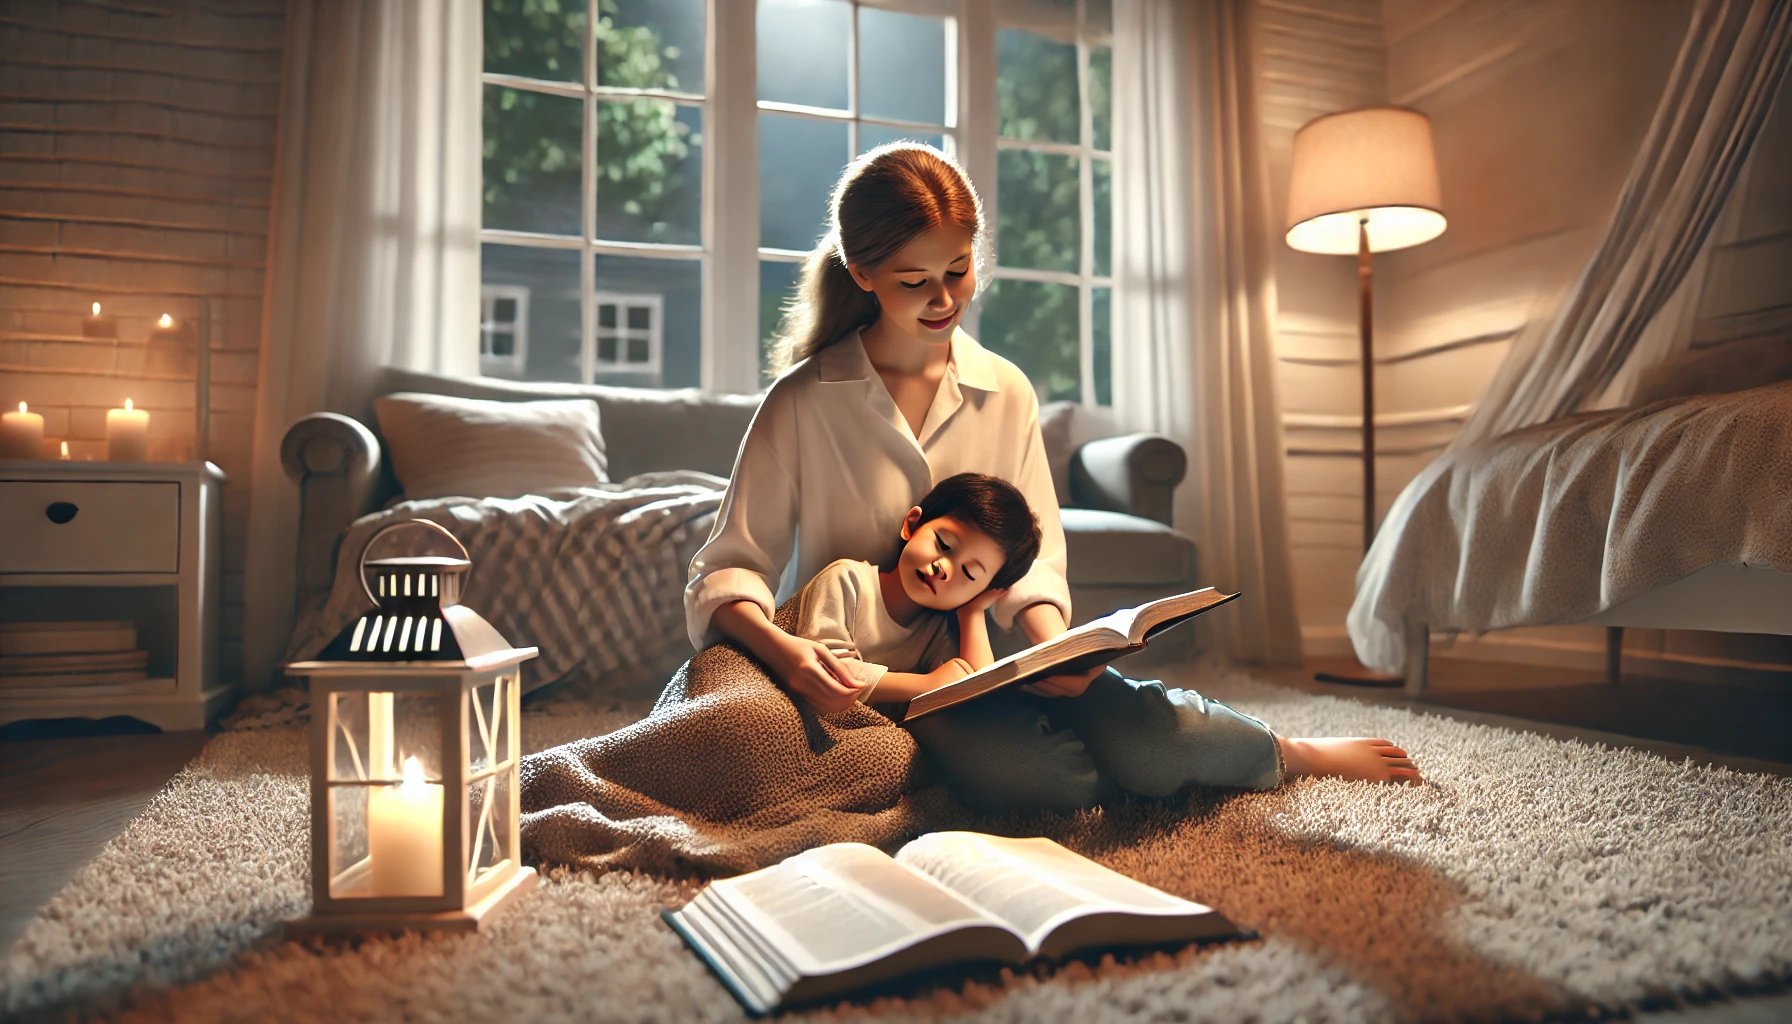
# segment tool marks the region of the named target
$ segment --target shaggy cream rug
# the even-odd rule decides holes
[[[1218,907],[1263,938],[1131,957],[1090,959],[1021,972],[987,969],[913,980],[852,1003],[803,1011],[816,1018],[1035,1020],[1444,1020],[1606,1015],[1633,1006],[1782,987],[1792,978],[1792,779],[1739,773],[1280,689],[1220,670],[1202,688],[1294,735],[1377,734],[1407,746],[1429,778],[1422,789],[1304,780],[1267,794],[1196,793],[1172,805],[1136,804],[1070,818],[983,823],[985,830],[1047,834],[1136,878]],[[279,922],[307,910],[307,801],[302,727],[292,724],[221,734],[45,908],[3,962],[0,1013],[9,1018],[99,1014],[124,1020],[495,1020],[716,1021],[738,1019],[740,1009],[657,916],[695,894],[693,882],[620,873],[599,877],[556,872],[481,937],[383,938],[307,946],[278,939]],[[523,733],[532,750],[620,725],[642,709],[559,702],[526,714]]]

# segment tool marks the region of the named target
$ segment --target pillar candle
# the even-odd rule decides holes
[[[82,333],[84,337],[116,337],[117,331],[116,318],[102,314],[100,302],[94,302],[91,307],[92,311],[91,315],[83,318]]]
[[[0,457],[11,459],[41,459],[43,454],[44,422],[42,415],[29,412],[26,403],[21,401],[18,406],[18,411],[0,414]]]
[[[369,894],[375,896],[425,896],[442,894],[443,853],[442,818],[444,786],[424,781],[421,765],[415,755],[404,762],[403,782],[396,786],[370,786],[368,808]]]
[[[146,411],[134,409],[130,398],[126,398],[124,408],[108,410],[107,419],[108,459],[112,461],[148,461],[148,427],[149,417]]]
[[[178,341],[180,337],[180,325],[169,313],[163,313],[152,325],[149,332],[151,341]]]

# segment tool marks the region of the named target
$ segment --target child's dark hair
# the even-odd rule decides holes
[[[1002,569],[991,576],[988,586],[997,590],[1011,586],[1029,571],[1040,547],[1041,533],[1037,519],[1025,498],[1017,488],[1000,478],[979,473],[959,473],[935,485],[919,503],[921,523],[948,516],[955,517],[987,534],[1005,553]]]

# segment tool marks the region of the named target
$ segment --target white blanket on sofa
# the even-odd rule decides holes
[[[369,605],[355,574],[360,554],[377,529],[404,519],[429,519],[447,528],[466,546],[473,564],[464,603],[488,619],[512,645],[540,647],[540,657],[526,665],[526,685],[565,681],[589,693],[649,697],[658,693],[672,670],[691,655],[684,624],[683,591],[691,558],[708,536],[726,481],[708,474],[684,471],[645,474],[618,482],[513,499],[446,498],[403,502],[355,521],[342,541],[333,588],[325,603],[303,611],[288,654],[295,659],[312,657]],[[399,531],[375,557],[412,553],[431,542],[424,531]]]
[[[1576,622],[1713,564],[1764,566],[1792,574],[1792,381],[1731,394],[1705,395],[1571,417],[1449,451],[1429,466],[1398,496],[1360,570],[1347,628],[1362,663],[1385,672],[1401,670],[1410,624],[1445,633]]]

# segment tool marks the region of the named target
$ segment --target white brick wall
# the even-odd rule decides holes
[[[195,440],[191,348],[172,359],[147,344],[150,325],[163,311],[190,321],[200,295],[213,300],[210,456],[233,480],[225,489],[224,666],[230,677],[240,676],[244,556],[252,425],[256,398],[265,253],[279,91],[282,9],[280,0],[232,0],[228,5],[187,0],[135,6],[41,0],[9,0],[0,27],[0,254],[0,408],[24,401],[43,415],[51,443],[67,440],[74,459],[105,458],[105,411],[129,399],[151,413],[151,456],[165,461],[190,458]],[[117,339],[83,338],[81,320],[95,300],[118,321]]]

